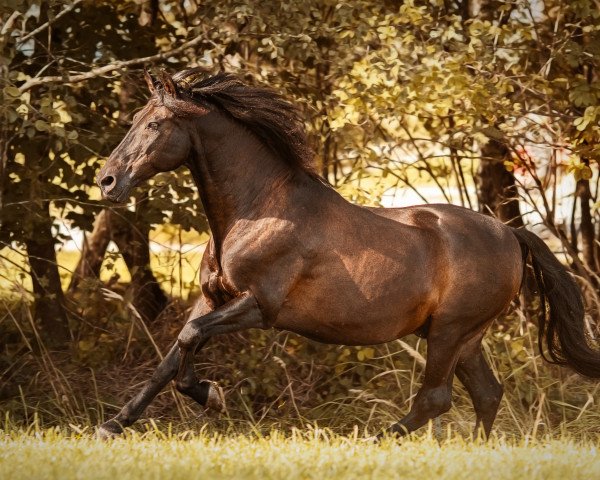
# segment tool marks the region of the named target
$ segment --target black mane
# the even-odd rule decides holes
[[[268,88],[246,84],[232,74],[222,73],[207,77],[203,69],[189,69],[176,73],[172,78],[181,99],[201,104],[206,103],[216,106],[246,126],[287,163],[304,171],[314,177],[318,177],[314,163],[314,154],[309,145],[305,129],[298,108],[285,99],[278,93]]]

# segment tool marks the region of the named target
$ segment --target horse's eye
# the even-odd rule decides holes
[[[156,122],[150,122],[149,124],[148,122],[147,128],[154,130],[158,130],[158,128],[159,124]]]

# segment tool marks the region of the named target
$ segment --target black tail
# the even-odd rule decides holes
[[[552,363],[568,365],[580,374],[595,378],[600,378],[600,351],[592,349],[586,335],[584,315],[584,306],[581,291],[577,284],[565,268],[558,260],[543,241],[538,236],[524,229],[512,229],[525,254],[529,253],[538,286],[541,299],[541,314],[539,322],[539,347],[544,359]],[[546,344],[550,360],[544,352],[544,338]],[[547,309],[549,305],[549,317]]]

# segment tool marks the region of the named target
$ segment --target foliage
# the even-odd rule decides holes
[[[408,0],[401,4],[361,0],[343,3],[316,0],[289,4],[274,2],[159,2],[159,10],[148,13],[148,6],[132,1],[83,3],[55,21],[60,2],[13,0],[0,13],[6,22],[1,42],[3,71],[2,107],[4,148],[7,154],[2,186],[2,241],[6,244],[35,232],[35,208],[43,199],[52,201],[53,214],[89,231],[98,207],[93,177],[100,158],[109,153],[123,135],[124,109],[130,111],[143,103],[145,95],[139,73],[144,64],[134,65],[119,75],[93,76],[83,82],[69,82],[69,72],[134,59],[166,51],[191,38],[202,37],[198,45],[167,61],[169,71],[197,63],[211,70],[226,69],[286,91],[306,107],[308,122],[323,170],[349,199],[376,204],[384,191],[394,185],[413,187],[415,173],[426,182],[434,182],[450,199],[449,185],[459,186],[458,202],[475,207],[477,202],[469,188],[482,146],[491,139],[506,141],[515,157],[506,166],[521,165],[534,172],[557,155],[571,159],[570,170],[579,178],[590,178],[598,152],[598,98],[600,86],[596,73],[600,42],[599,15],[590,1],[536,5],[521,0],[492,11],[484,1],[477,15],[466,14],[460,3],[434,1],[421,4]],[[152,210],[146,215],[153,225],[168,221],[203,231],[207,226],[199,217],[198,199],[185,172],[176,182],[170,174],[156,183],[160,188],[151,188]],[[537,159],[523,155],[536,144],[545,150]],[[28,81],[39,75],[49,80],[23,91]],[[27,33],[49,20],[51,24],[40,34],[29,37]],[[541,213],[553,225],[555,213],[552,209]]]
[[[125,85],[132,81],[128,76],[89,79],[84,85],[59,81],[49,82],[23,92],[17,86],[41,73],[60,76],[83,65],[99,65],[115,59],[133,59],[153,54],[180,38],[168,22],[154,28],[139,25],[136,2],[96,2],[78,7],[56,21],[52,21],[60,2],[17,1],[5,6],[0,13],[5,17],[16,14],[12,29],[7,29],[2,39],[4,69],[2,111],[5,145],[8,158],[3,176],[2,240],[5,245],[12,241],[20,241],[35,230],[35,222],[31,222],[35,202],[52,201],[54,214],[80,228],[90,230],[94,217],[98,213],[97,192],[94,187],[94,177],[99,159],[107,156],[124,134],[126,123],[119,115],[122,108],[133,109],[144,101],[145,92],[137,87],[132,94],[133,99],[124,107],[121,103]],[[43,23],[47,19],[51,21],[46,39],[34,37],[25,42],[21,40],[29,29]],[[157,192],[154,214],[150,213],[151,221],[161,222],[164,217],[156,212],[167,204],[163,192]],[[188,227],[199,210],[188,209],[176,219]],[[182,186],[183,195],[190,196],[190,186]]]
[[[48,26],[47,33],[21,41],[26,33],[61,11],[55,2],[13,1],[1,12],[4,19],[17,15],[2,37],[3,81],[2,111],[8,158],[4,189],[4,243],[19,238],[33,227],[26,221],[32,196],[53,201],[62,216],[89,230],[95,213],[93,177],[99,159],[107,154],[123,135],[120,95],[132,85],[135,91],[126,107],[130,111],[143,103],[145,95],[139,75],[140,64],[119,76],[100,76],[78,83],[48,81],[24,92],[18,87],[35,75],[67,77],[70,71],[156,54],[201,34],[202,43],[177,58],[167,58],[170,71],[197,63],[210,69],[232,70],[287,91],[305,106],[321,162],[335,183],[349,183],[342,191],[353,200],[375,202],[382,191],[366,192],[356,182],[378,170],[395,177],[400,185],[410,180],[407,168],[416,169],[440,184],[455,170],[434,168],[436,161],[472,162],[487,139],[506,139],[519,157],[517,147],[541,141],[552,147],[593,159],[598,155],[597,105],[600,88],[595,72],[600,45],[598,12],[585,0],[567,4],[546,2],[543,11],[532,12],[529,2],[508,3],[495,12],[485,8],[476,16],[463,16],[458,4],[435,2],[420,4],[408,1],[398,6],[362,0],[344,3],[313,1],[289,4],[270,2],[255,5],[242,2],[163,2],[152,24],[136,1],[84,3]],[[196,218],[197,199],[186,178],[185,187],[170,178],[159,183],[177,184],[178,207],[171,205],[172,188],[153,189],[154,224],[170,219],[187,227],[206,228]]]

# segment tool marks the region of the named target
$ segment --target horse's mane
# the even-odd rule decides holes
[[[202,104],[214,105],[244,125],[286,162],[291,166],[303,170],[312,177],[319,177],[314,164],[314,154],[310,147],[305,129],[298,108],[275,91],[261,86],[248,85],[232,74],[222,73],[207,77],[204,70],[199,68],[192,68],[176,73],[172,78],[181,100]]]

